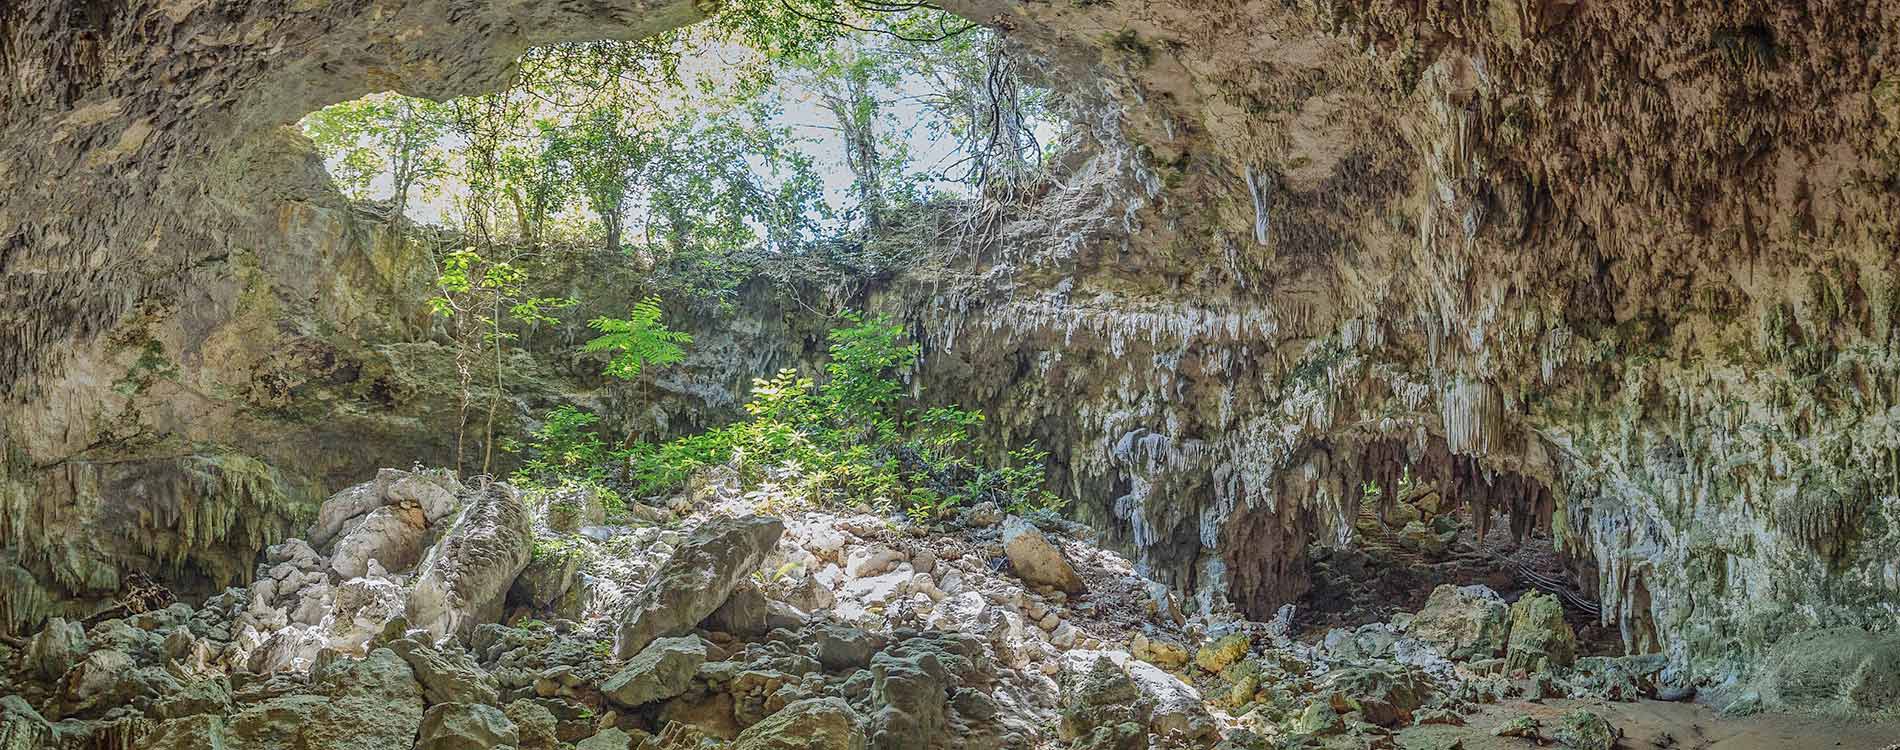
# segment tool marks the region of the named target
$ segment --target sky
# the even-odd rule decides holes
[[[815,92],[794,82],[781,80],[772,88],[783,107],[772,122],[788,127],[796,140],[793,148],[811,158],[823,182],[823,197],[837,213],[848,206],[852,177],[846,165],[842,142],[833,129],[834,119],[819,104]],[[944,130],[926,126],[937,118],[911,95],[923,89],[921,80],[906,79],[880,95],[885,103],[881,133],[894,137],[907,146],[914,167],[926,173],[941,172],[962,158],[958,144],[950,137],[933,137],[932,133]],[[684,83],[673,96],[680,97],[682,106],[701,80],[726,78],[739,62],[759,52],[731,44],[708,44],[684,57],[679,68]],[[430,196],[418,191],[411,196],[407,213],[413,221],[441,225],[450,213],[458,186],[450,181]],[[393,183],[387,173],[371,181],[370,198],[387,199],[393,194]],[[966,195],[969,187],[957,182],[925,182],[926,187]],[[445,150],[456,151],[465,143],[452,134],[441,141]],[[1055,130],[1051,123],[1038,128],[1045,137]]]

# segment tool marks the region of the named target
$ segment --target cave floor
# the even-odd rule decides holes
[[[1747,717],[1725,717],[1704,705],[1647,700],[1628,702],[1565,699],[1541,702],[1509,701],[1478,707],[1465,716],[1466,726],[1432,725],[1408,728],[1397,733],[1398,746],[1404,750],[1513,750],[1542,746],[1532,739],[1491,736],[1491,728],[1523,714],[1536,717],[1547,726],[1556,724],[1564,712],[1583,707],[1600,713],[1624,733],[1617,747],[1624,750],[1821,750],[1832,748],[1847,750],[1887,750],[1900,745],[1900,721],[1868,722],[1769,712]]]

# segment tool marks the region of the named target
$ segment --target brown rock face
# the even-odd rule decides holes
[[[1027,3],[957,0],[950,8],[999,27],[1050,56],[1094,127],[1058,186],[958,252],[872,292],[866,306],[914,313],[930,344],[926,390],[992,412],[998,436],[1052,447],[1078,513],[1175,585],[1263,617],[1304,590],[1304,548],[1348,530],[1370,479],[1392,487],[1407,465],[1449,502],[1511,512],[1513,534],[1547,526],[1631,645],[1717,669],[1697,656],[1756,652],[1791,629],[1882,621],[1875,604],[1900,596],[1900,482],[1900,237],[1900,162],[1899,3],[1584,3]],[[442,436],[404,434],[377,400],[402,378],[396,349],[365,351],[373,333],[419,326],[418,309],[389,301],[419,268],[413,247],[357,229],[296,138],[277,129],[318,105],[385,88],[439,96],[492,88],[530,43],[639,35],[692,20],[687,2],[133,3],[116,7],[66,0],[0,8],[7,85],[0,120],[0,296],[0,574],[12,623],[103,605],[135,568],[207,591],[246,571],[250,552],[308,520],[310,502],[392,449],[439,457]]]

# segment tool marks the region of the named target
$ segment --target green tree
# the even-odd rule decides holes
[[[377,178],[387,174],[391,182],[393,209],[390,218],[397,222],[404,216],[412,191],[445,173],[448,159],[437,143],[448,129],[447,109],[427,100],[385,93],[335,105],[317,111],[302,121],[304,132],[333,166],[333,174],[344,193],[355,200],[367,199]]]
[[[689,334],[669,329],[662,320],[658,297],[648,297],[635,304],[626,319],[602,317],[590,321],[589,326],[601,334],[583,345],[583,351],[590,353],[610,352],[610,359],[603,372],[607,376],[625,380],[635,380],[645,366],[673,364],[684,360],[684,347],[693,341]]]
[[[505,343],[518,338],[518,333],[508,330],[510,322],[525,326],[557,323],[550,311],[573,305],[572,299],[530,296],[526,291],[527,276],[517,262],[485,258],[473,248],[465,248],[445,256],[437,281],[438,295],[429,301],[432,312],[448,320],[455,349],[459,391],[458,418],[455,457],[457,473],[463,469],[465,439],[479,358],[492,353],[492,394],[484,422],[481,473],[489,473],[492,467],[495,419],[505,395]]]
[[[609,252],[621,252],[629,202],[665,143],[656,133],[631,121],[626,111],[614,106],[604,106],[586,113],[569,127],[548,130],[549,153],[566,165],[577,192],[584,197],[601,222],[605,248]]]

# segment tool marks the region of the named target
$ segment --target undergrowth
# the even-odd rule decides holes
[[[907,339],[903,327],[884,318],[845,313],[847,324],[829,332],[829,360],[820,379],[785,370],[755,382],[744,421],[663,442],[639,442],[612,449],[591,429],[599,417],[567,406],[556,409],[519,449],[526,459],[516,481],[545,488],[584,482],[604,489],[609,483],[641,497],[678,493],[695,476],[719,466],[732,471],[745,486],[770,488],[772,495],[821,507],[865,504],[882,511],[902,510],[919,524],[937,521],[970,504],[990,501],[1019,513],[1058,510],[1065,502],[1047,488],[1046,453],[1033,444],[1006,451],[993,465],[977,458],[985,452],[972,433],[986,420],[982,413],[953,406],[921,407],[903,380],[920,358],[922,348]]]

